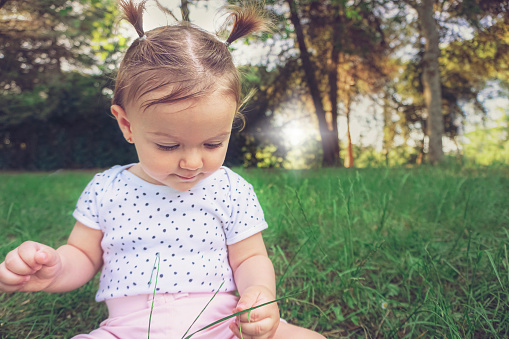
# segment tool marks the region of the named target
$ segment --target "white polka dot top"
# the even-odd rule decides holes
[[[227,254],[227,246],[242,240],[267,228],[261,207],[251,185],[230,169],[223,167],[188,191],[181,192],[166,186],[150,184],[126,170],[132,165],[114,167],[95,176],[85,189],[78,201],[73,216],[84,225],[102,231],[103,266],[96,300],[101,301],[111,298],[154,293],[155,275],[159,265],[159,272],[156,289],[157,293],[198,293],[215,292],[224,281],[221,292],[232,291],[236,289]]]

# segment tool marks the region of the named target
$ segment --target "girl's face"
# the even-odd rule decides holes
[[[111,109],[117,120],[125,138],[134,142],[139,159],[139,163],[129,170],[146,181],[155,184],[169,186],[180,191],[189,190],[199,182],[213,173],[222,165],[225,158],[235,112],[237,107],[235,101],[232,96],[222,95],[217,90],[214,94],[174,103],[154,105],[143,111],[137,104],[133,104],[127,108],[127,113],[119,106],[114,105]]]

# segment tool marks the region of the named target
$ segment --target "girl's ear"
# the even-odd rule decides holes
[[[130,143],[133,143],[132,136],[131,124],[124,109],[118,105],[112,105],[110,109],[112,114],[114,115],[121,130],[123,134],[125,139]]]

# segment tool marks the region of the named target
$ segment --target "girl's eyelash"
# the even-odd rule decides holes
[[[165,145],[156,144],[157,147],[161,150],[165,151],[169,151],[176,150],[179,146],[180,145],[163,146]],[[219,142],[221,143],[211,144],[205,144],[205,148],[206,147],[210,149],[213,149],[221,147],[223,144],[223,142]]]
[[[222,146],[223,144],[221,141],[220,143],[214,144],[206,144],[204,145],[208,148],[217,148]]]
[[[156,145],[160,150],[169,151],[177,149],[179,146],[179,145],[163,146],[165,145],[156,144]]]

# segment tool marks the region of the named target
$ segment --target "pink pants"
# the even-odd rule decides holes
[[[111,299],[106,301],[109,312],[109,318],[102,322],[99,328],[88,334],[77,335],[72,339],[111,339],[115,338],[128,339],[141,339],[148,338],[148,329],[150,312],[152,305],[152,295],[139,295],[128,297]],[[150,330],[150,339],[181,339],[185,333],[213,295],[208,293],[195,293],[189,294],[181,293],[179,294],[156,294],[152,314]],[[228,293],[218,293],[188,332],[186,336],[220,319],[230,315],[237,304],[238,299],[235,295]],[[231,318],[212,327],[197,333],[190,339],[231,339],[236,338],[228,327],[235,318]]]

